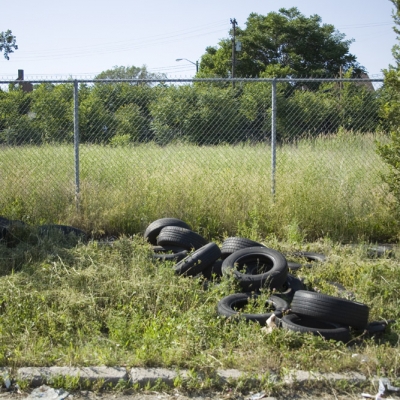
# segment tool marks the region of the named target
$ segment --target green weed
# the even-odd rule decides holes
[[[369,376],[381,371],[394,376],[400,372],[398,343],[399,323],[391,323],[385,334],[369,337],[362,332],[353,331],[353,341],[347,344],[324,340],[318,336],[302,335],[276,328],[267,336],[258,323],[225,319],[217,315],[216,306],[221,297],[237,292],[238,289],[228,277],[204,285],[202,278],[176,276],[171,267],[174,263],[154,261],[149,245],[139,236],[122,237],[111,246],[98,246],[95,242],[70,244],[53,238],[33,243],[22,242],[11,248],[5,248],[10,259],[18,260],[18,268],[10,269],[4,259],[0,265],[0,365],[9,367],[59,365],[84,366],[99,365],[163,367],[192,370],[194,375],[188,382],[179,379],[174,383],[188,388],[217,386],[213,379],[215,371],[221,368],[236,368],[250,374],[274,371],[278,374],[282,368],[313,369],[317,364],[320,371],[344,371],[350,369],[360,370]],[[400,289],[396,255],[385,258],[369,258],[364,245],[350,247],[322,241],[300,246],[296,249],[320,252],[327,256],[327,261],[292,272],[303,279],[308,287],[329,294],[345,297],[349,295],[370,307],[370,320],[399,319],[399,306],[397,293]],[[264,301],[270,293],[265,292],[258,301],[251,302],[243,311],[252,312],[266,312]],[[361,362],[351,356],[356,353],[364,355],[367,361]],[[280,243],[280,249],[294,249],[290,243]],[[341,284],[345,289],[345,293],[332,283]]]
[[[277,148],[276,180],[275,195],[271,195],[271,152],[269,146],[244,144],[240,146],[198,146],[175,143],[162,148],[151,143],[135,146],[119,146],[81,145],[80,150],[80,192],[78,209],[75,200],[73,148],[65,145],[7,148],[1,150],[0,166],[5,173],[0,178],[0,214],[13,219],[21,219],[31,225],[47,223],[63,223],[80,227],[96,237],[104,235],[136,234],[144,231],[148,224],[160,217],[173,216],[183,219],[195,230],[209,239],[235,235],[240,235],[254,239],[274,235],[280,239],[296,242],[303,240],[314,241],[320,238],[330,238],[335,241],[380,241],[397,240],[398,226],[390,206],[390,198],[380,177],[387,167],[376,153],[376,140],[384,140],[378,135],[348,133],[341,135],[299,140],[296,144],[283,144]]]

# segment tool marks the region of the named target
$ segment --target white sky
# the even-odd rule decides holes
[[[392,14],[393,4],[388,0],[276,0],[272,1],[260,0],[140,0],[106,0],[20,0],[3,16],[0,26],[0,32],[10,29],[17,38],[18,50],[11,54],[9,62],[1,55],[0,62],[0,78],[5,79],[16,79],[18,69],[25,70],[25,79],[58,78],[64,77],[91,78],[102,71],[117,66],[139,66],[146,65],[151,72],[164,72],[171,78],[191,78],[195,72],[195,65],[185,61],[176,62],[176,58],[185,58],[193,62],[200,59],[207,46],[217,46],[219,39],[228,37],[231,18],[236,18],[239,26],[245,29],[245,23],[251,11],[265,15],[282,7],[289,8],[295,6],[306,16],[317,14],[322,17],[322,22],[332,24],[349,39],[355,38],[350,50],[365,67],[371,77],[380,78],[382,69],[393,63],[391,48],[396,42],[396,36],[392,29],[393,25]]]

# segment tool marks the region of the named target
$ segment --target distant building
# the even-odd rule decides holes
[[[33,85],[29,82],[25,82],[24,79],[24,70],[18,70],[18,77],[15,82],[21,87],[24,92],[32,92],[33,90]]]

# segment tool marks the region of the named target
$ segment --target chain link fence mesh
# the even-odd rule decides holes
[[[295,204],[297,198],[319,196],[319,207],[324,208],[325,194],[345,203],[360,202],[359,207],[366,207],[382,190],[380,175],[384,167],[375,150],[375,140],[385,140],[385,126],[379,115],[379,93],[368,80],[279,79],[275,80],[256,79],[226,80],[201,80],[132,81],[57,81],[33,82],[31,87],[4,81],[0,97],[0,214],[27,219],[34,222],[67,221],[71,223],[80,215],[80,223],[94,231],[100,231],[106,217],[109,231],[121,226],[120,213],[124,215],[123,228],[132,231],[159,217],[174,215],[193,220],[207,219],[207,226],[217,229],[227,210],[236,215],[238,221],[248,219],[252,209],[289,195]],[[316,204],[312,202],[310,212],[312,216]],[[295,215],[299,210],[292,208],[289,212]],[[235,228],[226,224],[223,229],[227,230]]]

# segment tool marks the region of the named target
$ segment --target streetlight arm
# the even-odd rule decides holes
[[[196,74],[198,71],[198,61],[194,62],[189,60],[185,58],[179,58],[177,59],[176,60],[176,61],[180,61],[185,60],[192,64],[196,66]]]
[[[180,61],[185,60],[193,64],[194,65],[196,65],[196,63],[189,60],[185,58],[179,58],[177,59],[176,60],[176,61]]]

